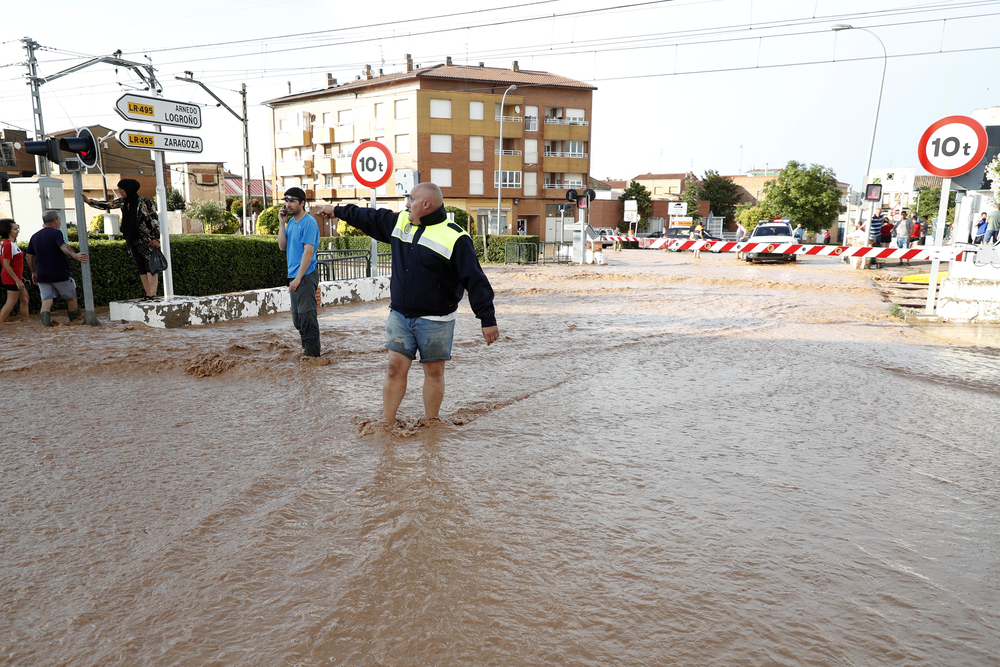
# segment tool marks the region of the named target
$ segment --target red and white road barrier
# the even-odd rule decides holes
[[[962,249],[949,246],[924,246],[906,249],[892,248],[857,247],[822,245],[811,245],[780,243],[739,242],[667,239],[640,239],[640,247],[653,248],[667,248],[674,251],[699,249],[714,252],[729,252],[816,256],[853,257],[858,258],[881,259],[961,261],[963,253]],[[642,245],[643,240],[650,242]]]

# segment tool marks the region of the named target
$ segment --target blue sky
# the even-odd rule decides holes
[[[0,36],[0,125],[31,128],[31,111],[20,39],[25,35],[54,50],[39,54],[41,75],[53,74],[91,55],[106,55],[119,48],[132,61],[152,57],[168,98],[212,104],[206,93],[173,78],[189,69],[237,109],[239,84],[246,82],[249,91],[252,174],[270,166],[266,110],[259,102],[288,93],[322,87],[328,72],[342,81],[353,79],[366,63],[389,72],[401,69],[406,52],[423,65],[452,60],[507,68],[516,59],[522,68],[544,70],[594,83],[592,175],[625,178],[641,173],[715,169],[725,174],[781,165],[792,159],[832,167],[840,180],[859,184],[871,138],[883,53],[875,36],[856,30],[833,33],[829,26],[840,22],[869,28],[882,39],[889,57],[872,167],[917,167],[916,146],[922,132],[938,118],[1000,104],[1000,0],[680,0],[642,3],[553,0],[517,2],[501,10],[479,0],[428,9],[402,2],[354,3],[296,0],[245,5],[223,0],[202,13],[194,4],[46,1],[43,21],[35,3],[8,3]],[[113,112],[114,101],[136,83],[131,74],[101,64],[42,87],[47,130],[97,123],[119,130],[130,127]],[[225,161],[232,172],[241,170],[241,127],[224,108],[205,107],[202,160]],[[167,154],[168,161],[182,161],[186,155]]]

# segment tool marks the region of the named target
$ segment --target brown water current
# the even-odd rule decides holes
[[[168,332],[106,321],[103,328],[7,324],[0,327],[0,665],[195,665],[286,666],[309,665],[622,665],[1000,665],[1000,449],[995,422],[1000,410],[1000,357],[994,347],[955,346],[904,325],[890,313],[868,276],[832,259],[807,259],[794,265],[747,266],[725,256],[629,251],[609,254],[610,267],[492,267],[502,340],[487,349],[467,304],[460,310],[441,423],[420,424],[422,375],[415,365],[397,429],[373,425],[380,415],[387,302],[325,308],[319,313],[324,357],[307,364],[288,314]]]

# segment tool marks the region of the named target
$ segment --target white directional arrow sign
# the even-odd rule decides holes
[[[115,109],[124,119],[129,120],[197,129],[202,127],[201,109],[198,105],[155,97],[150,97],[131,94],[126,94],[117,100]]]
[[[203,149],[203,143],[200,137],[170,134],[156,132],[129,130],[125,130],[118,134],[119,141],[126,147],[160,151],[165,151],[195,153],[201,153]]]

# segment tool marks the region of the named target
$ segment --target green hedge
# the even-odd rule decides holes
[[[279,250],[276,237],[252,237],[198,234],[170,236],[175,295],[199,296],[287,285],[285,254]],[[140,298],[144,293],[135,264],[127,253],[125,241],[88,240],[95,306],[107,306],[110,302]],[[82,273],[80,262],[69,259],[70,271],[78,286],[77,294],[83,306]],[[38,286],[29,284],[29,312],[39,312],[41,303]],[[65,303],[57,298],[54,310],[65,309]],[[6,300],[8,292],[0,289],[0,305]],[[78,243],[69,243],[70,247],[78,251]],[[21,243],[22,252],[27,249],[27,243]],[[25,261],[25,273],[30,275]],[[159,293],[163,293],[161,279]]]
[[[366,236],[353,236],[321,237],[319,250],[370,250],[372,237]],[[378,253],[391,253],[391,244],[379,241],[378,244]]]

